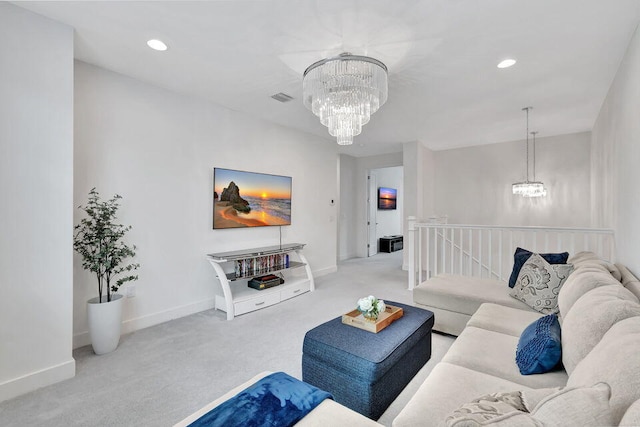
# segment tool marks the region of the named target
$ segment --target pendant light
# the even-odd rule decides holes
[[[512,190],[513,194],[529,198],[546,196],[546,190],[543,183],[535,180],[535,136],[538,132],[531,132],[534,138],[533,145],[533,181],[529,181],[529,111],[533,109],[533,107],[524,107],[522,110],[526,112],[526,180],[512,184]]]

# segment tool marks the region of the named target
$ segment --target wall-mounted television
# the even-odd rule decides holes
[[[221,229],[251,227],[291,225],[291,199],[292,181],[291,177],[243,171],[219,168],[214,168],[213,181],[214,188],[213,197],[213,229]]]
[[[378,210],[395,210],[397,203],[397,190],[393,188],[379,187],[378,190]]]

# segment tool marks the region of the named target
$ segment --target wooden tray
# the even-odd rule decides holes
[[[375,333],[379,332],[388,326],[394,321],[402,317],[403,315],[403,309],[395,306],[386,305],[386,308],[384,312],[380,314],[375,323],[364,319],[363,315],[356,309],[348,313],[342,315],[342,323]]]

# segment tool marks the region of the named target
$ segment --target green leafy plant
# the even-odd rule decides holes
[[[116,194],[113,198],[102,202],[98,193],[94,187],[89,193],[88,204],[77,207],[87,214],[74,229],[73,247],[82,257],[82,265],[84,269],[96,274],[98,282],[99,303],[103,302],[103,291],[106,286],[106,303],[112,300],[112,292],[116,292],[121,285],[129,281],[137,280],[138,276],[130,273],[139,268],[139,264],[125,262],[129,258],[135,256],[136,245],[130,247],[122,240],[131,227],[116,223],[116,216],[119,206],[119,201],[122,197]]]

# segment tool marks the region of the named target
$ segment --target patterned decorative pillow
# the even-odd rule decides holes
[[[522,267],[525,263],[533,254],[533,252],[527,250],[519,247],[517,247],[514,253],[514,265],[509,280],[509,287],[513,288],[516,282]],[[544,259],[551,264],[566,264],[569,256],[569,252],[565,252],[561,253],[544,253],[538,254]]]
[[[590,427],[614,425],[614,418],[610,403],[611,389],[606,383],[598,383],[590,387],[567,387],[560,389],[536,389],[503,393],[495,393],[478,398],[469,403],[464,404],[452,412],[445,420],[446,427],[509,426],[517,427],[536,426],[573,426]]]
[[[554,368],[562,358],[561,339],[561,331],[559,322],[556,314],[550,314],[535,321],[525,328],[519,339],[516,351],[516,363],[522,375],[528,375],[548,372]]]
[[[524,413],[528,413],[529,409],[525,405],[521,391],[515,391],[513,392],[507,392],[495,393],[483,396],[464,404],[457,409],[446,418],[445,422],[448,427],[476,426],[487,424],[496,421],[500,418],[515,416]]]
[[[515,285],[510,292],[511,296],[525,303],[534,309],[544,314],[558,313],[557,298],[561,287],[569,275],[573,270],[573,264],[549,264],[543,257],[538,254],[533,254],[525,263],[520,271]]]

